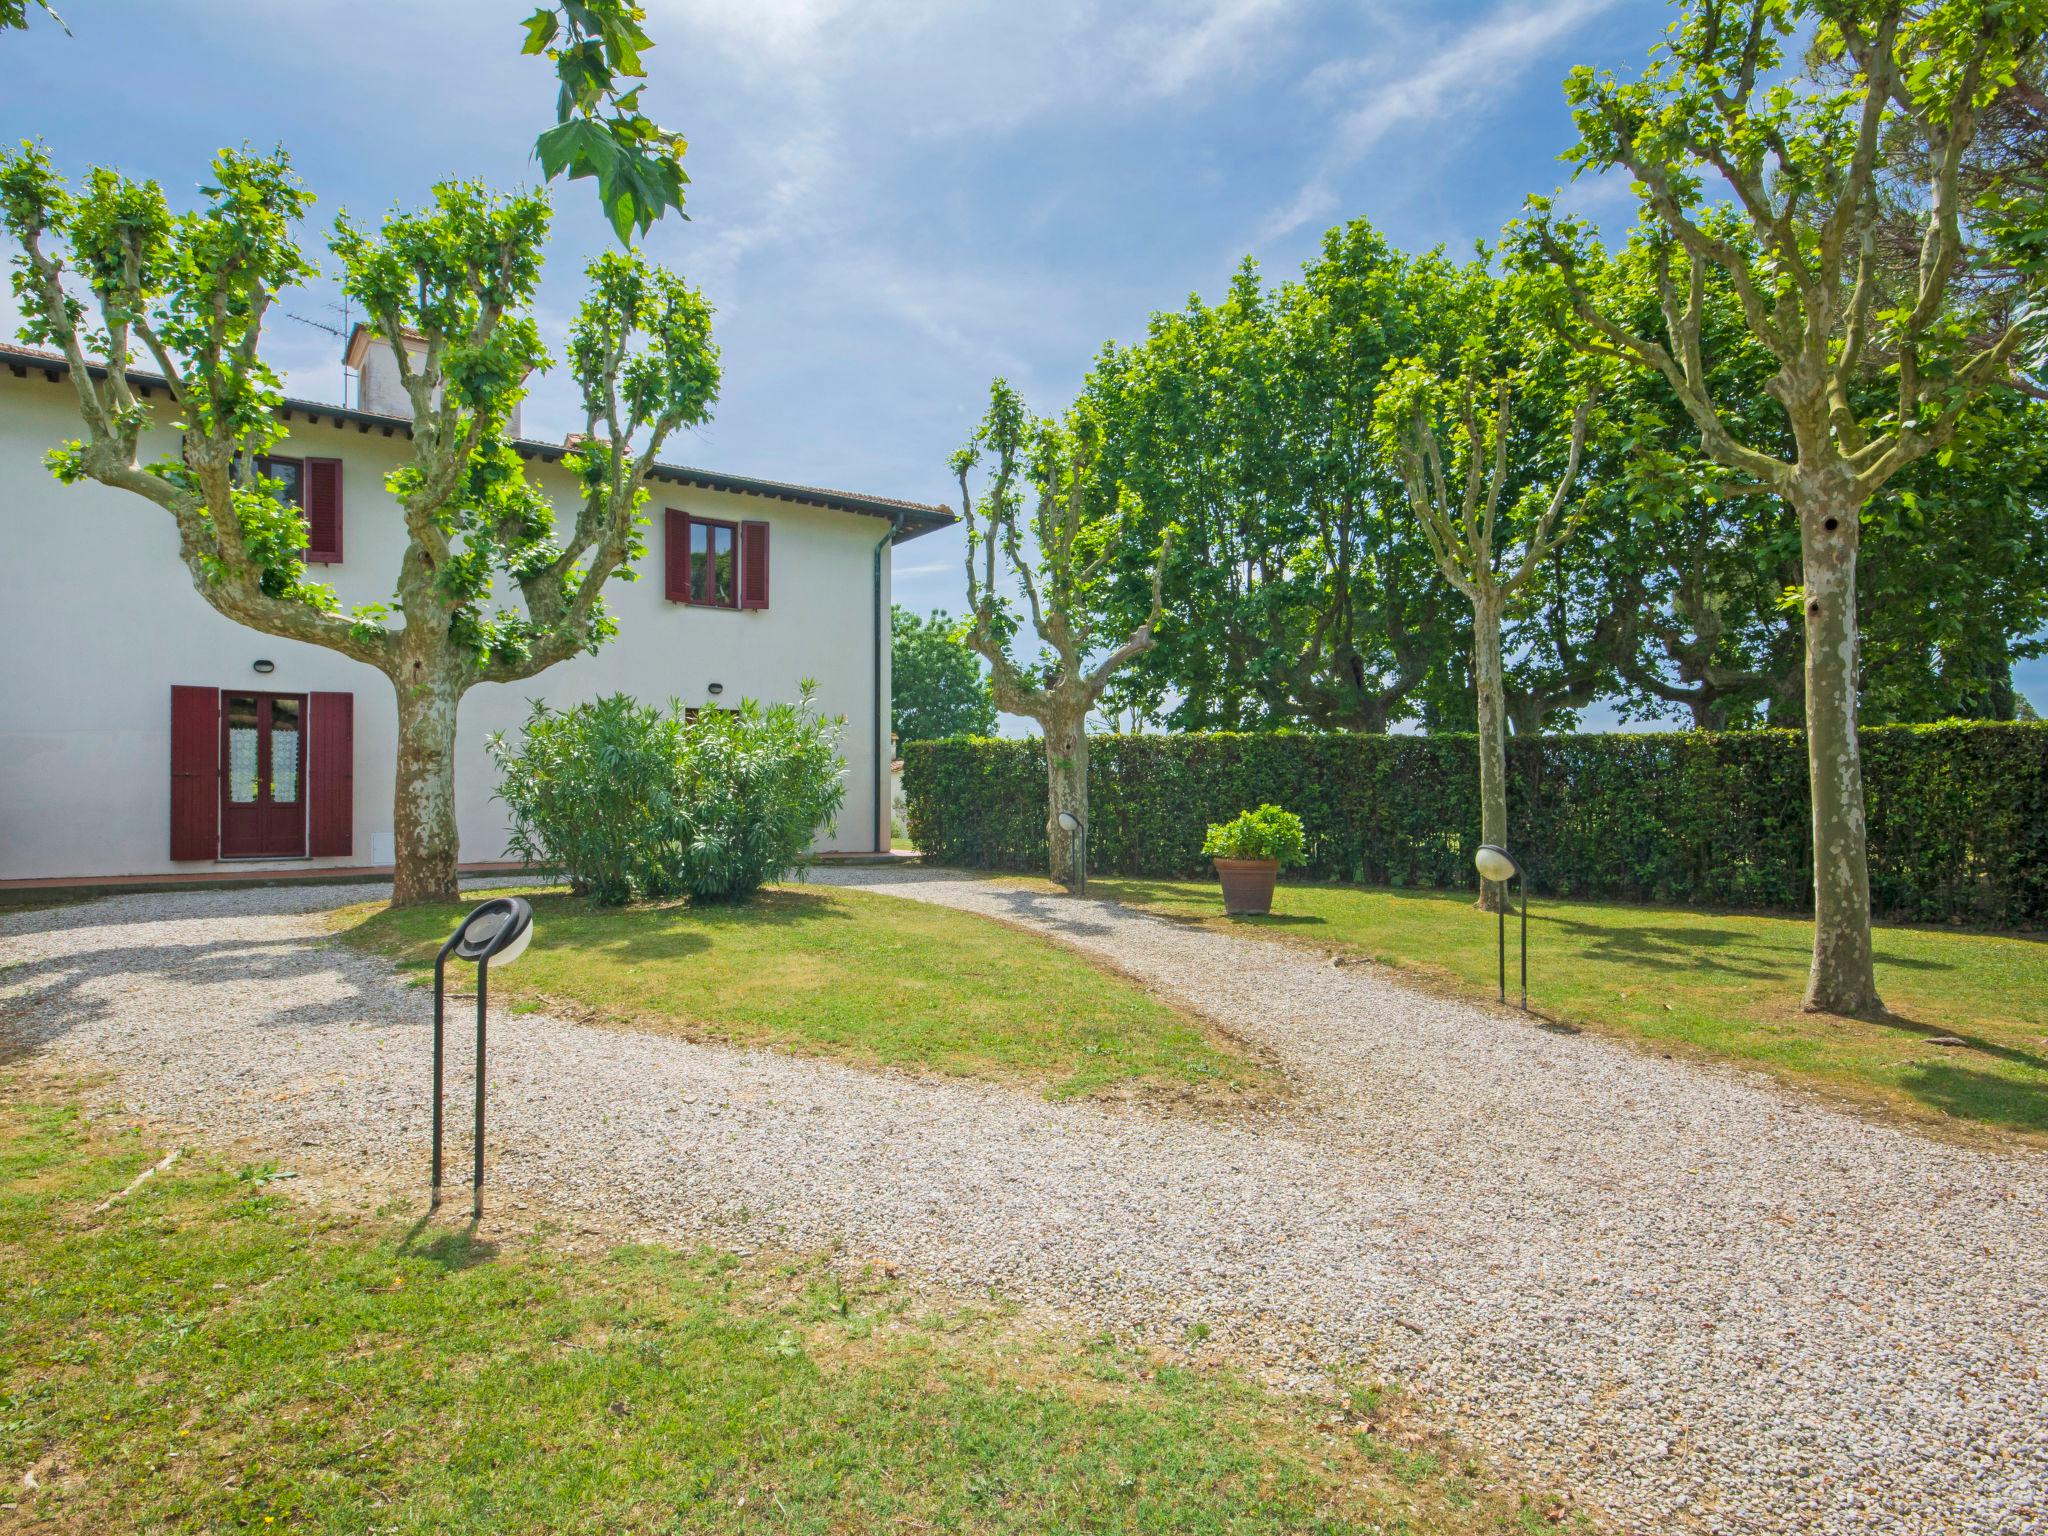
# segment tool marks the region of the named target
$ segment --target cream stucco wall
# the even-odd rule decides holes
[[[49,445],[79,433],[70,383],[0,373],[0,757],[0,879],[152,873],[219,867],[169,860],[169,691],[175,683],[296,693],[339,689],[355,695],[354,854],[342,863],[389,863],[396,720],[391,685],[377,671],[317,647],[261,635],[213,612],[179,563],[172,520],[143,499],[97,485],[58,486],[40,462]],[[658,484],[641,579],[607,587],[620,633],[596,655],[575,658],[521,684],[478,686],[461,705],[457,795],[463,859],[477,862],[505,857],[505,825],[484,743],[491,731],[516,730],[534,697],[562,706],[614,691],[705,705],[712,682],[724,684],[718,701],[795,699],[801,678],[816,680],[820,708],[846,717],[847,798],[836,830],[821,847],[874,849],[878,809],[886,847],[888,783],[874,774],[875,744],[888,719],[886,646],[880,711],[873,696],[873,552],[889,525],[874,517]],[[381,481],[408,448],[404,437],[295,419],[279,453],[334,456],[344,460],[345,563],[324,570],[346,604],[389,599],[404,532]],[[771,523],[770,608],[754,612],[696,609],[665,601],[661,580],[659,511],[666,505],[721,518]],[[570,479],[554,466],[535,466],[536,477],[562,507],[570,506]],[[889,553],[883,552],[882,616],[888,614]],[[267,677],[252,671],[259,657],[276,663]]]

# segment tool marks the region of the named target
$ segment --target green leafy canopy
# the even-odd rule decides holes
[[[644,235],[666,211],[681,213],[688,176],[681,164],[688,144],[682,135],[662,128],[640,108],[641,86],[622,83],[646,78],[641,55],[654,44],[643,28],[645,8],[619,0],[561,0],[538,8],[525,20],[524,54],[545,56],[554,64],[558,82],[556,125],[539,135],[535,149],[545,178],[595,179],[602,208],[622,244]]]
[[[306,579],[304,523],[253,465],[283,435],[281,383],[259,353],[262,323],[276,297],[315,273],[296,233],[312,202],[284,152],[222,151],[196,208],[174,214],[160,185],[95,168],[74,197],[38,144],[0,154],[0,222],[14,239],[13,283],[24,313],[23,336],[65,352],[90,435],[54,451],[51,466],[66,481],[90,478],[149,496],[179,520],[182,556],[215,608],[258,629],[322,644],[396,673],[430,654],[451,681],[514,680],[599,644],[614,631],[600,589],[641,555],[645,476],[672,434],[708,419],[720,384],[709,306],[689,284],[630,253],[603,253],[587,267],[588,296],[570,330],[569,361],[587,410],[586,445],[569,459],[583,495],[565,529],[506,432],[531,375],[550,364],[532,313],[551,218],[544,192],[497,193],[473,181],[443,182],[423,209],[393,211],[373,228],[341,214],[329,242],[346,294],[365,312],[411,403],[411,457],[386,478],[410,537],[394,600],[342,614],[331,590]],[[173,453],[142,463],[151,416],[126,375],[140,357],[166,380],[182,436]],[[509,575],[523,603],[492,606],[497,574]],[[112,369],[101,382],[89,366],[102,358]]]
[[[961,623],[940,611],[923,618],[898,604],[892,611],[891,690],[893,732],[901,742],[956,736],[989,736],[996,730],[997,712],[986,673],[973,651],[963,641]]]

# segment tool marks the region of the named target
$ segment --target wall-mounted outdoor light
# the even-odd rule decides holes
[[[432,1205],[438,1206],[441,1195],[443,1134],[443,1061],[445,966],[451,955],[476,967],[476,1020],[474,1124],[473,1219],[481,1219],[484,1168],[486,1033],[488,972],[491,964],[510,965],[526,950],[533,932],[531,905],[518,897],[500,897],[484,902],[467,915],[437,955],[435,968],[432,1147]]]
[[[258,659],[253,664],[253,670],[259,675],[269,675],[275,671],[275,662],[269,659]]]
[[[1521,978],[1521,1008],[1527,1012],[1527,892],[1524,872],[1518,861],[1504,847],[1483,843],[1476,851],[1474,861],[1476,869],[1483,879],[1506,885],[1511,881],[1520,880]],[[1505,1001],[1505,908],[1498,915],[1499,999]]]
[[[713,682],[707,685],[707,691],[710,695],[715,696],[721,695],[724,690],[724,684],[717,682]]]

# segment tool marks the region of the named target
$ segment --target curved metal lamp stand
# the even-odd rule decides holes
[[[435,965],[432,1114],[431,1206],[440,1204],[443,1166],[444,1008],[446,964],[451,955],[477,967],[473,1187],[472,1218],[481,1219],[484,1158],[488,973],[493,960],[502,967],[516,961],[531,941],[533,926],[531,907],[522,897],[500,897],[484,902],[469,913],[437,954]]]

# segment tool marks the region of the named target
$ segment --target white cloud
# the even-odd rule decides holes
[[[1171,31],[1142,74],[1150,95],[1170,98],[1216,74],[1231,73],[1244,67],[1255,55],[1254,44],[1261,34],[1275,27],[1292,7],[1291,0],[1218,0],[1191,26],[1183,15],[1171,17]]]
[[[712,47],[754,72],[778,78],[786,90],[801,91],[827,73],[844,74],[860,52],[858,44],[887,32],[917,29],[934,8],[923,0],[871,0],[856,6],[852,0],[651,0],[647,29],[658,45],[676,49]]]
[[[1260,230],[1260,241],[1274,240],[1335,211],[1339,178],[1399,129],[1478,115],[1542,59],[1553,45],[1613,4],[1615,0],[1550,0],[1546,3],[1502,5],[1477,24],[1443,39],[1435,48],[1417,57],[1411,47],[1325,63],[1303,83],[1313,97],[1331,101],[1362,92],[1363,100],[1337,118],[1325,156],[1293,199],[1270,216]]]
[[[925,147],[1006,135],[1058,113],[1126,119],[1168,99],[1189,106],[1197,92],[1275,61],[1289,41],[1288,27],[1307,0],[1046,0],[1029,7],[903,0],[651,0],[648,28],[663,48],[692,51],[692,70],[709,74],[696,100],[745,133],[706,131],[691,152],[691,210],[698,220],[677,243],[677,260],[717,294],[724,318],[732,319],[770,265],[801,268],[812,287],[842,291],[857,307],[895,312],[931,343],[956,355],[987,350],[992,368],[1018,367],[1014,353],[985,346],[991,318],[1014,312],[1017,296],[1008,274],[965,285],[957,272],[921,272],[900,190],[885,184],[907,143]]]

